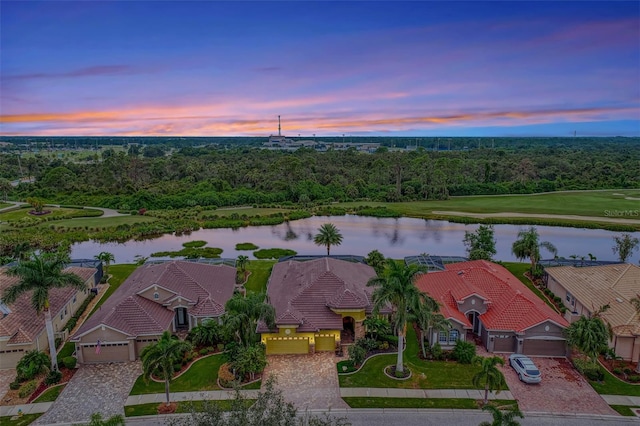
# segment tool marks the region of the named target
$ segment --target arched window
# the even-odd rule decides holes
[[[159,298],[159,294],[158,292],[154,292],[153,296],[154,300],[158,300]]]

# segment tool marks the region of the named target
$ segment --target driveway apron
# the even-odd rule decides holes
[[[0,371],[0,399],[4,399],[5,394],[9,391],[9,383],[13,381],[16,377],[16,369],[5,369]]]
[[[613,415],[617,414],[604,400],[572,366],[569,361],[563,358],[542,358],[534,357],[532,359],[542,373],[542,382],[538,384],[526,384],[520,381],[516,373],[508,364],[508,358],[502,368],[506,381],[513,396],[518,402],[520,409],[524,412],[545,412],[573,414],[596,414]]]
[[[294,404],[299,410],[312,409],[329,409],[348,408],[347,404],[341,399],[337,374],[335,354],[331,353],[320,353],[305,355],[268,355],[268,365],[265,371],[264,377],[273,376],[276,380],[276,388],[282,391],[285,400]]]
[[[141,367],[139,362],[105,364],[85,365],[80,367],[50,409],[33,424],[39,425],[83,421],[88,421],[93,413],[101,413],[104,419],[117,414],[124,415],[124,404],[135,381],[141,373]]]

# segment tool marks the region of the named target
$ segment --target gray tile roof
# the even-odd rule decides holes
[[[314,332],[322,329],[343,329],[342,317],[330,309],[363,309],[371,313],[372,305],[371,295],[374,289],[366,286],[367,282],[376,275],[373,267],[360,263],[355,263],[326,257],[302,262],[291,260],[274,265],[267,289],[268,299],[276,310],[276,325],[298,325],[299,332]],[[258,326],[258,332],[269,332],[263,323]]]
[[[111,296],[79,329],[71,339],[78,339],[84,334],[101,325],[105,325],[132,336],[160,334],[169,328],[174,317],[174,311],[162,305],[169,300],[179,297],[189,301],[188,313],[197,317],[214,317],[224,314],[224,306],[233,293],[237,269],[226,265],[213,265],[183,261],[171,261],[163,263],[145,264],[136,269],[129,277]],[[138,294],[154,285],[170,291],[173,295],[165,300],[158,302],[146,298]]]

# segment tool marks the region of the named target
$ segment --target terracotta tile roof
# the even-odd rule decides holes
[[[631,299],[640,295],[640,267],[633,264],[615,264],[607,265],[580,267],[566,266],[545,268],[546,273],[574,296],[578,302],[592,313],[603,305],[609,304],[611,308],[602,314],[602,318],[611,325],[615,334],[621,336],[629,336],[640,335],[640,317],[631,303]]]
[[[502,266],[486,261],[472,261],[446,265],[446,270],[425,274],[419,277],[416,284],[419,289],[429,294],[441,303],[441,310],[445,317],[454,319],[470,328],[471,325],[463,313],[458,310],[458,302],[462,303],[464,299],[474,294],[486,300],[487,306],[487,311],[479,317],[487,329],[491,330],[512,331],[521,332],[546,320],[550,320],[564,327],[568,326],[567,321],[548,306],[522,283]]]
[[[342,317],[330,309],[364,309],[368,312],[372,310],[371,301],[372,288],[366,286],[367,282],[376,275],[374,269],[367,265],[325,257],[307,261],[290,260],[274,265],[267,289],[269,301],[274,306],[276,313],[276,325],[299,325],[298,330],[302,332],[312,332],[324,329],[343,329]],[[263,324],[259,324],[257,332],[269,332]]]
[[[0,337],[8,338],[8,344],[30,344],[45,329],[44,313],[37,314],[31,303],[32,291],[21,296],[12,304],[8,306],[10,313],[3,317],[0,316]],[[64,288],[54,288],[49,293],[50,310],[52,317],[59,315],[61,310],[69,303],[77,292],[74,288],[68,287]],[[0,297],[6,289],[14,285],[19,281],[19,277],[10,276],[6,275],[7,267],[0,267]],[[65,272],[74,273],[86,282],[94,276],[97,270],[93,268],[70,267],[65,269]],[[89,284],[93,285],[93,281]]]
[[[193,302],[187,309],[189,314],[199,317],[220,316],[224,311],[224,306],[233,293],[237,269],[226,265],[211,265],[185,261],[171,261],[169,262],[143,265],[136,269],[99,309],[77,331],[71,339],[77,340],[84,334],[101,325],[109,326],[131,336],[159,334],[169,328],[174,317],[174,311],[163,306],[164,301],[157,302],[146,298],[139,294],[155,284],[173,293],[166,301],[178,296]]]

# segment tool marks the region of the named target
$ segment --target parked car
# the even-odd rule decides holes
[[[509,363],[512,368],[516,371],[520,380],[525,383],[540,383],[542,378],[539,370],[530,358],[524,355],[520,354],[513,354],[509,356]]]

